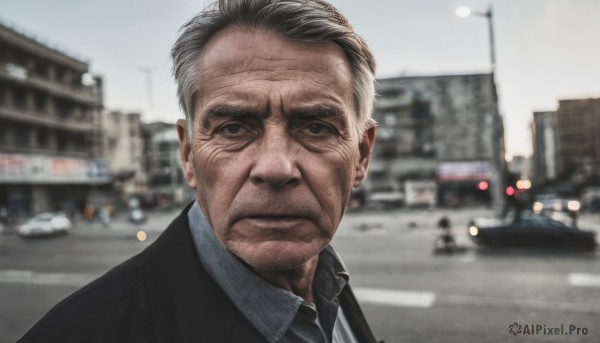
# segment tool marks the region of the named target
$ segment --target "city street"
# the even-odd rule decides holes
[[[483,208],[453,210],[402,210],[383,213],[347,214],[333,242],[350,272],[352,286],[377,337],[387,343],[402,342],[599,342],[600,337],[600,253],[558,253],[512,250],[497,252],[476,249],[466,236],[466,225],[471,218],[491,215],[490,210]],[[115,219],[110,228],[103,228],[99,223],[78,222],[69,235],[50,238],[25,240],[6,232],[0,236],[0,342],[14,342],[58,301],[119,263],[148,246],[178,212],[151,214],[147,223],[137,226],[129,224],[122,218]],[[436,222],[445,214],[450,218],[460,245],[468,247],[465,253],[453,255],[432,255],[432,244],[438,232]],[[600,231],[600,214],[581,216],[580,226]],[[512,325],[522,333],[534,329],[531,335],[512,335],[508,328]],[[136,234],[141,229],[148,235],[144,242],[137,240]]]

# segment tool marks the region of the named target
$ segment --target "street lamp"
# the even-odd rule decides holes
[[[472,10],[469,7],[463,6],[461,7],[460,7],[455,10],[455,14],[460,17],[463,18],[470,16],[472,14]]]
[[[468,17],[472,15],[486,18],[488,22],[490,47],[490,57],[491,61],[492,75],[495,71],[495,64],[496,59],[495,54],[495,43],[493,27],[493,12],[491,4],[486,12],[474,11],[468,7],[464,6],[460,7],[455,10],[455,14],[459,17],[464,18]]]
[[[505,206],[505,200],[503,191],[504,169],[503,154],[500,148],[500,128],[501,120],[495,82],[496,57],[495,44],[493,25],[493,12],[491,4],[486,12],[474,11],[468,7],[464,6],[460,7],[455,10],[455,14],[459,17],[464,18],[468,17],[472,15],[482,17],[487,19],[489,36],[491,69],[491,88],[494,99],[493,112],[492,139],[492,185],[491,190],[492,194],[493,204],[497,214],[500,215],[504,212]]]

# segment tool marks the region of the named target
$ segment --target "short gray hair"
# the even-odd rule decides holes
[[[364,40],[355,33],[345,17],[330,4],[322,0],[219,0],[196,15],[180,28],[179,36],[172,49],[173,67],[173,74],[177,83],[177,90],[180,106],[184,112],[190,129],[194,116],[195,99],[200,80],[198,74],[199,57],[204,47],[213,35],[225,28],[233,26],[267,29],[285,38],[310,42],[333,42],[342,48],[349,62],[352,75],[352,85],[358,119],[356,129],[360,138],[371,120],[374,98],[375,60]]]

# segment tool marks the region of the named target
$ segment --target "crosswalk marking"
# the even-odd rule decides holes
[[[46,285],[77,286],[82,286],[95,279],[97,275],[90,274],[70,273],[41,273],[25,270],[0,270],[0,283],[19,283],[23,284]]]
[[[586,287],[600,287],[600,275],[589,274],[579,273],[571,273],[568,277],[568,281],[569,285],[573,286]]]
[[[435,294],[431,292],[426,292],[404,291],[384,289],[366,288],[354,288],[354,292],[359,301],[366,303],[368,303],[391,306],[411,307],[428,308],[432,306],[435,301]]]

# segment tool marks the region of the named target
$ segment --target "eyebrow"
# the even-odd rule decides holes
[[[218,118],[230,118],[251,117],[262,118],[267,116],[254,109],[243,107],[232,106],[222,105],[209,110],[202,120],[202,124],[204,128],[208,128],[210,121],[214,120]]]
[[[347,119],[346,112],[339,108],[325,105],[314,105],[312,106],[303,106],[290,109],[287,115],[292,118],[311,119],[334,119],[344,125],[347,125]]]
[[[348,124],[348,119],[346,115],[346,112],[336,107],[324,105],[310,105],[306,106],[301,106],[290,109],[284,116],[287,117],[305,120],[324,119],[333,119],[342,124],[345,128]],[[252,108],[224,105],[222,105],[208,110],[202,121],[203,128],[208,128],[211,121],[220,118],[230,118],[253,117],[259,119],[263,119],[268,117],[268,113],[264,113]]]

